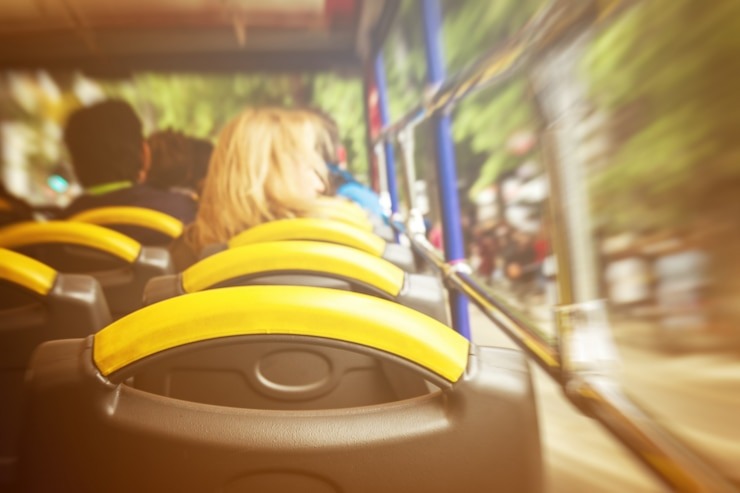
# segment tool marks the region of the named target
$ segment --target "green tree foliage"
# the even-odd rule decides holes
[[[740,125],[738,79],[740,66],[740,3],[735,0],[716,0],[712,2],[650,0],[639,4],[596,38],[582,64],[582,76],[589,82],[593,102],[610,116],[611,153],[606,167],[594,171],[591,182],[592,206],[599,221],[610,233],[646,228],[679,231],[691,246],[698,247],[710,254],[713,284],[707,301],[713,324],[737,334],[740,263],[736,259],[740,245],[740,229],[736,226],[740,213],[740,140],[737,135]]]
[[[426,60],[424,51],[423,28],[420,16],[420,2],[413,0],[401,1],[398,14],[384,46],[383,53],[388,99],[388,110],[392,121],[399,119],[421,103],[426,87]],[[434,182],[434,146],[430,126],[422,124],[414,130],[415,142],[415,167],[418,178]],[[397,159],[396,173],[402,201],[406,200],[406,188],[400,164],[400,150],[395,151]]]
[[[172,128],[197,137],[214,139],[224,124],[246,106],[255,105],[302,106],[319,108],[336,119],[354,171],[362,176],[367,170],[362,82],[359,77],[345,77],[335,74],[190,74],[139,73],[126,80],[86,81],[109,97],[125,99],[135,108],[142,119],[147,134],[160,129]],[[0,94],[5,95],[0,101],[0,109],[4,119],[22,125],[26,130],[27,152],[25,157],[27,172],[37,178],[33,182],[44,183],[49,172],[59,164],[60,158],[62,128],[69,113],[82,105],[74,86],[80,75],[71,73],[53,74],[57,95],[51,98],[44,89],[43,77],[52,80],[48,74],[18,73],[1,81]],[[26,104],[21,104],[11,95],[10,84],[11,79],[24,91]]]
[[[444,50],[448,68],[453,73],[459,71],[477,57],[499,46],[514,35],[532,16],[544,2],[540,0],[443,0],[444,14],[443,36]]]
[[[423,29],[420,17],[420,3],[414,0],[407,0],[402,2],[394,25],[384,46],[383,56],[388,94],[389,112],[392,120],[399,118],[411,110],[421,102],[426,85],[426,62],[424,50]]]
[[[455,124],[452,133],[458,145],[458,154],[461,146],[467,146],[473,155],[482,156],[482,162],[476,178],[469,191],[470,199],[474,198],[481,190],[493,183],[500,174],[522,164],[506,148],[507,140],[518,130],[534,128],[534,115],[528,102],[527,85],[525,79],[519,79],[494,92],[483,92],[463,102],[455,113]],[[462,171],[466,172],[466,165],[474,165],[475,162],[468,163],[460,162]]]
[[[45,184],[49,174],[58,170],[58,166],[64,161],[60,141],[64,122],[68,113],[80,106],[80,102],[71,89],[70,84],[63,84],[64,80],[55,80],[48,72],[38,72],[6,72],[0,81],[0,121],[10,124],[8,130],[14,134],[13,143],[0,142],[0,146],[12,146],[12,157],[2,163],[1,167],[15,168],[28,177],[26,188],[22,191],[24,198],[34,204],[48,201],[52,193]]]
[[[136,75],[129,81],[122,83],[105,84],[106,91],[112,96],[117,96],[127,100],[138,110],[145,122],[147,133],[164,127],[184,131],[194,136],[210,138],[215,136],[223,124],[248,105],[261,104],[287,105],[292,103],[291,80],[286,77],[235,75],[223,75],[209,76],[205,75],[141,73]]]
[[[500,174],[518,165],[520,161],[506,151],[506,142],[515,132],[526,129],[533,130],[536,126],[525,79],[518,79],[502,87],[484,91],[464,101],[455,111],[453,133],[459,156],[471,156],[458,162],[461,175],[475,178],[468,192],[469,198],[473,198],[483,189],[493,183]],[[448,65],[451,73],[459,71],[477,58],[501,46],[519,30],[543,4],[542,0],[505,0],[493,2],[481,0],[456,1],[448,0],[444,2],[445,14],[443,30],[444,47]]]
[[[737,89],[737,75],[740,71],[740,35],[740,3],[733,0],[718,0],[709,5],[689,0],[660,1],[651,0],[629,11],[596,38],[582,63],[583,75],[591,89],[591,97],[599,108],[611,115],[610,133],[614,152],[607,167],[593,174],[592,185],[595,212],[600,216],[600,221],[614,231],[630,230],[636,227],[657,228],[682,226],[688,220],[701,220],[708,212],[705,207],[708,198],[740,179],[740,145],[736,136],[740,118],[734,109],[740,104],[740,93]]]
[[[472,198],[482,189],[494,182],[500,173],[519,163],[505,151],[505,142],[516,131],[532,127],[533,114],[527,100],[526,81],[518,80],[501,89],[484,92],[468,99],[455,110],[453,132],[456,148],[458,174],[466,185],[474,184],[466,192]],[[444,0],[443,5],[442,47],[448,67],[448,73],[455,73],[477,58],[497,47],[521,28],[537,9],[543,4],[542,0]],[[426,88],[426,67],[420,6],[419,2],[409,0],[401,4],[399,15],[385,48],[384,55],[391,117],[396,120],[421,102]],[[427,128],[416,132],[417,140],[416,150],[417,172],[429,178],[430,168],[424,170],[420,163],[428,163],[432,158],[433,142]]]
[[[233,74],[211,75],[142,73],[136,75],[129,81],[103,84],[109,96],[124,98],[131,103],[143,118],[148,133],[165,128],[173,128],[197,137],[214,138],[225,123],[245,107],[251,105],[305,106],[319,108],[336,119],[355,170],[361,173],[367,169],[361,82],[357,77],[347,78],[331,74],[302,74],[280,75],[258,74]]]
[[[317,74],[312,79],[311,101],[313,106],[320,108],[336,120],[341,132],[343,142],[347,149],[349,162],[352,171],[361,179],[368,171],[366,143],[366,127],[363,102],[364,94],[362,82],[359,78],[345,78],[332,74]]]

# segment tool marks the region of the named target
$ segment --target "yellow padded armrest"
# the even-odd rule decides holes
[[[336,208],[341,209],[349,215],[359,218],[367,218],[367,212],[360,206],[356,203],[340,197],[332,196],[322,196],[317,198],[317,201],[320,207],[329,206]]]
[[[320,206],[316,210],[318,218],[323,218],[341,222],[358,228],[367,231],[372,231],[373,227],[372,223],[366,218],[359,218],[342,210],[324,206]]]
[[[354,248],[322,242],[302,241],[279,241],[253,244],[227,250],[203,259],[182,273],[182,285],[185,292],[197,292],[230,279],[255,274],[285,271],[326,273],[343,278],[353,279],[375,287],[392,296],[397,296],[403,287],[404,277],[403,270],[380,258]]]
[[[232,336],[249,335],[290,335],[311,336],[343,341],[373,348],[402,357],[452,382],[457,381],[466,369],[469,347],[467,340],[439,322],[399,304],[366,295],[323,288],[288,286],[246,286],[199,292],[172,298],[134,312],[110,325],[94,336],[93,360],[102,375],[106,376],[153,354],[192,343]]]
[[[367,231],[373,231],[373,225],[365,212],[354,204],[340,199],[326,197],[319,200],[317,210],[317,217],[331,219],[355,226]]]
[[[376,256],[381,256],[385,248],[385,241],[375,234],[341,222],[326,219],[306,218],[295,218],[268,222],[251,228],[237,235],[228,242],[230,248],[269,241],[303,240],[320,241],[340,244],[356,248]]]
[[[137,242],[118,232],[97,225],[64,221],[51,221],[42,223],[32,222],[25,222],[9,226],[0,230],[0,247],[12,249],[26,246],[57,243],[83,246],[107,253],[131,263],[135,261],[141,250],[141,245]]]
[[[46,295],[52,288],[57,276],[57,272],[50,267],[36,260],[16,252],[2,248],[0,248],[0,278],[42,295]]]
[[[88,223],[100,225],[127,225],[143,227],[160,232],[171,238],[178,238],[182,233],[183,229],[183,225],[181,221],[165,213],[158,211],[141,207],[127,206],[112,206],[86,210],[68,218],[68,220]]]

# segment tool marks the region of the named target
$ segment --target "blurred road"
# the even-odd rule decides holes
[[[623,360],[622,381],[626,392],[647,411],[740,485],[740,355],[716,353],[688,354],[662,352],[654,348],[649,326],[620,323],[615,329],[617,342]],[[548,487],[549,493],[591,493],[600,492],[661,493],[669,491],[608,433],[595,421],[580,414],[562,395],[560,388],[545,374],[533,366],[537,393]],[[474,340],[479,344],[513,347],[507,338],[496,329],[494,325],[474,308],[470,308]]]

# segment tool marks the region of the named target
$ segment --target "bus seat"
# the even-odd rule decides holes
[[[153,277],[173,273],[174,269],[168,251],[159,247],[143,247],[135,241],[120,233],[97,225],[66,221],[51,221],[43,223],[28,222],[10,226],[0,229],[0,247],[11,249],[32,257],[61,272],[89,274],[99,281],[106,296],[112,315],[117,318],[142,306],[143,291],[147,281]]]
[[[415,258],[410,248],[396,243],[390,243],[370,232],[341,222],[328,219],[306,218],[296,218],[268,222],[248,229],[232,238],[224,248],[229,248],[267,241],[306,240],[340,244],[358,249],[384,259],[392,263],[407,272],[416,272],[417,268]]]
[[[60,274],[44,264],[15,252],[0,248],[0,403],[0,490],[12,482],[16,465],[17,443],[22,419],[23,395],[23,383],[27,365],[33,351],[40,343],[49,340],[84,337],[109,324],[111,319],[107,304],[98,282],[90,276],[66,274]]]
[[[141,228],[157,234],[160,240],[151,243],[150,246],[166,245],[183,233],[183,223],[178,219],[162,212],[142,207],[128,206],[109,206],[85,210],[66,219],[69,220],[94,224],[111,228],[128,236]]]
[[[30,404],[22,445],[21,478],[24,491],[189,492],[239,492],[243,491],[325,493],[491,491],[542,492],[542,468],[536,408],[528,368],[522,354],[508,349],[476,347],[440,323],[401,305],[362,294],[310,287],[245,286],[188,294],[143,308],[86,339],[45,342],[34,355],[28,381]],[[208,404],[158,395],[134,387],[139,372],[168,359],[227,346],[275,343],[284,338],[288,347],[255,364],[254,381],[289,400],[293,390],[298,404],[305,393],[320,393],[340,384],[331,368],[317,360],[305,362],[312,371],[285,378],[280,359],[289,360],[293,345],[320,346],[370,356],[407,369],[416,377],[436,383],[426,395],[349,407],[337,406],[306,410],[282,408],[239,408],[228,403]],[[218,386],[222,373],[191,375]],[[352,370],[339,379],[352,378]],[[229,378],[241,378],[236,370]]]
[[[180,274],[154,278],[147,285],[144,295],[145,305],[178,295],[218,287],[257,284],[282,284],[330,287],[369,294],[394,301],[424,313],[444,323],[449,324],[445,290],[440,280],[433,276],[407,273],[389,262],[357,249],[336,244],[312,241],[280,241],[258,243],[225,250],[200,261]]]
[[[388,242],[395,242],[395,236],[393,229],[380,218],[374,215],[371,215],[354,202],[335,197],[319,197],[318,217],[336,220],[359,228],[373,233]]]

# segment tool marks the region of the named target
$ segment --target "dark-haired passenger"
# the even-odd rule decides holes
[[[186,224],[194,219],[198,205],[193,198],[154,187],[145,183],[150,163],[150,152],[143,135],[141,122],[132,108],[123,101],[110,100],[77,110],[67,121],[64,137],[72,162],[76,177],[84,188],[84,194],[73,201],[62,213],[61,217],[67,217],[88,209],[110,206],[134,206],[152,209],[171,215]],[[144,228],[121,226],[115,228],[144,244],[151,245],[166,244],[170,240],[161,234]]]
[[[208,165],[214,146],[207,140],[190,137],[182,133],[168,129],[151,134],[147,141],[151,152],[151,166],[148,173],[146,182],[155,187],[187,195],[197,200],[202,190],[203,182],[207,173]]]

